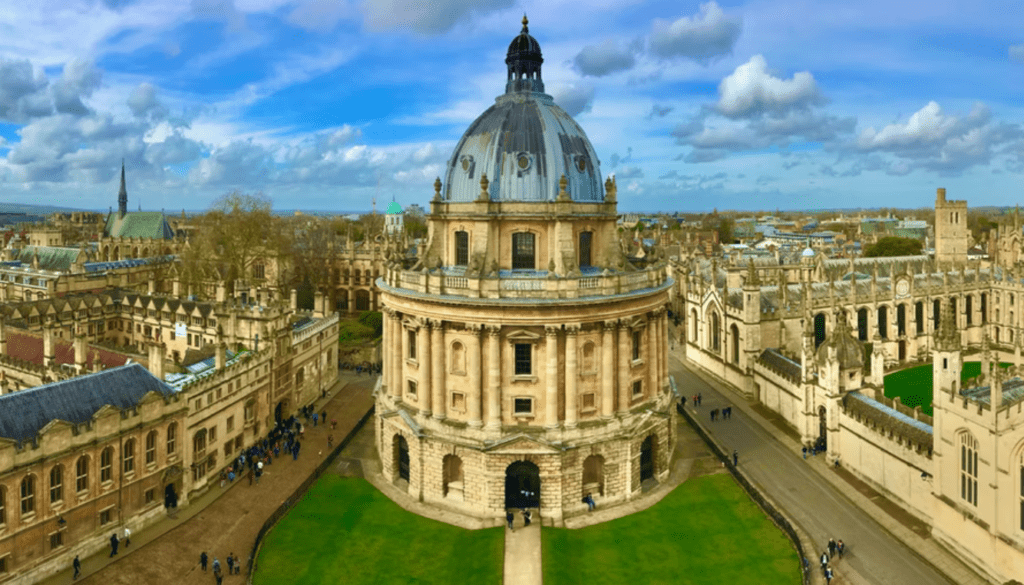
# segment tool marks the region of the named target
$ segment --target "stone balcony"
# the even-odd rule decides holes
[[[410,292],[422,294],[475,299],[511,299],[550,300],[598,298],[605,299],[612,296],[652,292],[670,287],[675,282],[667,273],[667,265],[663,262],[642,270],[618,271],[591,269],[574,276],[558,275],[545,271],[520,271],[502,270],[487,276],[467,276],[464,267],[443,267],[438,269],[419,271],[390,268],[377,284],[383,289],[393,289],[397,292]]]

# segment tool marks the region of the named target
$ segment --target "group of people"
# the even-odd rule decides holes
[[[710,411],[710,417],[711,421],[719,420],[719,414],[721,419],[730,419],[731,415],[732,407],[730,406],[720,409],[714,409]]]
[[[227,573],[230,574],[239,575],[241,568],[241,560],[232,552],[226,557]],[[215,578],[218,585],[222,583],[223,576],[221,564],[218,558],[214,557],[212,565],[212,570]],[[200,556],[200,567],[205,573],[208,569],[208,565],[209,557],[207,552],[203,551]]]
[[[827,544],[827,549],[822,554],[820,560],[822,571],[827,585],[830,585],[831,581],[834,577],[834,571],[830,565],[830,561],[837,556],[841,559],[844,555],[845,547],[843,541],[830,538]]]
[[[531,514],[530,510],[523,508],[521,511],[523,517],[524,523],[524,527],[529,526],[531,522]],[[514,531],[513,525],[514,523],[514,514],[512,510],[507,510],[506,517],[507,523],[510,531]]]

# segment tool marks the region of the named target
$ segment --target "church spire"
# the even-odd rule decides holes
[[[118,195],[119,214],[119,218],[123,218],[127,212],[127,196],[125,174],[125,166],[124,159],[122,159],[122,165],[120,183],[120,187]]]

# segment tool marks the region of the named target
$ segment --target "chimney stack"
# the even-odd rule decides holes
[[[53,367],[55,360],[55,355],[53,335],[53,329],[44,325],[43,332],[43,363],[44,367]]]
[[[84,337],[75,337],[73,341],[73,345],[75,365],[76,373],[81,374],[86,373],[86,362],[88,346]]]
[[[297,309],[297,290],[293,288],[290,293],[290,300],[291,310],[296,313]]]
[[[220,370],[224,369],[226,362],[226,355],[227,345],[222,342],[216,345],[215,356],[215,369]]]
[[[937,188],[937,201],[941,202],[945,202],[946,200],[946,189],[944,188]]]
[[[164,374],[165,344],[161,342],[159,343],[153,343],[149,344],[149,369],[153,376],[162,381],[164,380]]]
[[[324,294],[318,290],[315,294],[314,303],[314,317],[321,318],[324,316],[324,305],[325,301]]]

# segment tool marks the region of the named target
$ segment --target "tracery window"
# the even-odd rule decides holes
[[[977,506],[978,502],[978,441],[969,433],[965,432],[960,435],[960,468],[961,499],[973,506]]]

